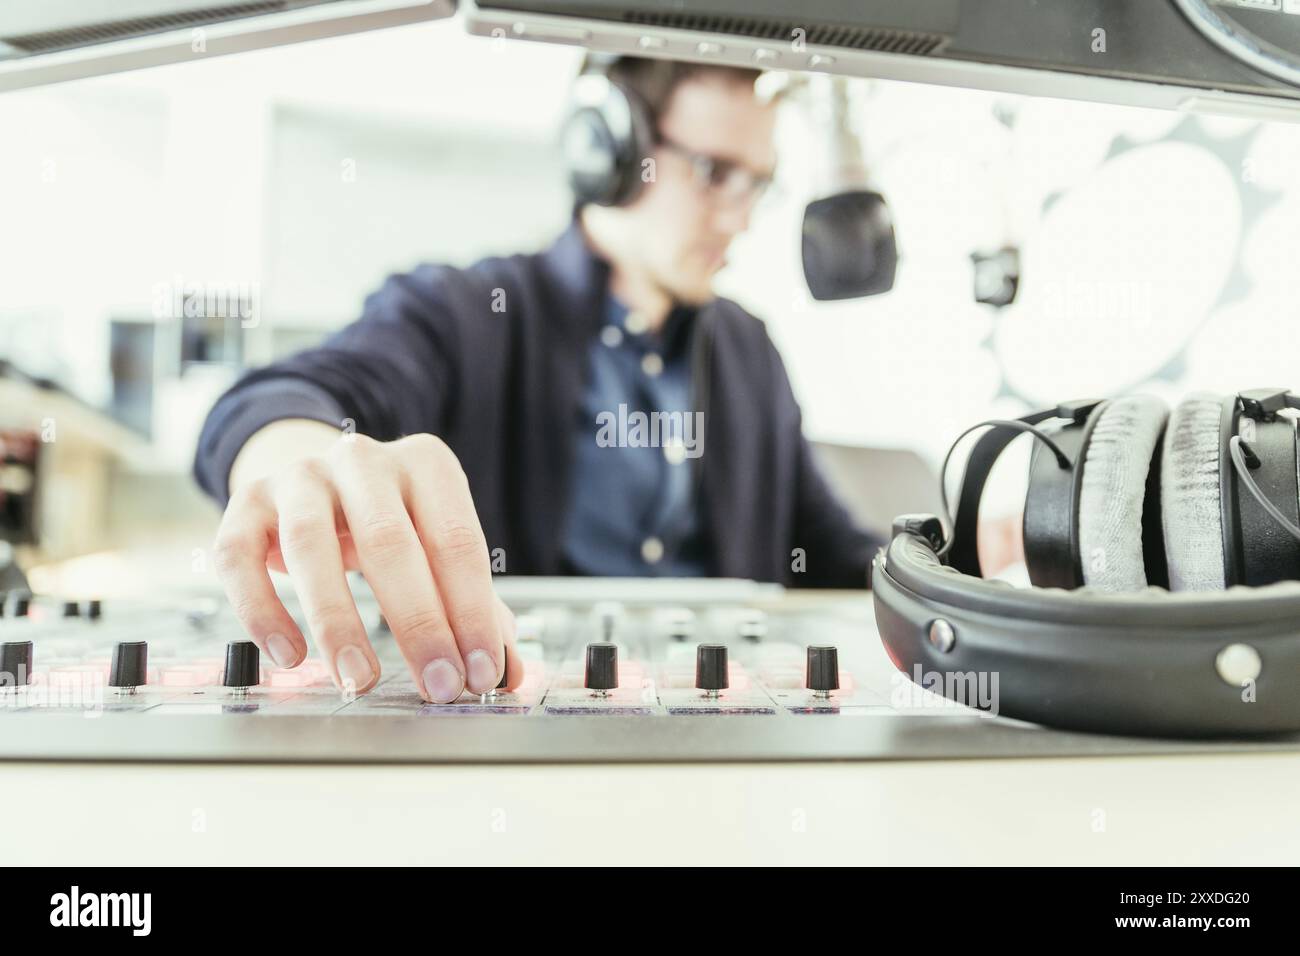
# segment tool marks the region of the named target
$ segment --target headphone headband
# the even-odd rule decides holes
[[[903,672],[998,676],[997,710],[1003,715],[1048,725],[1116,734],[1209,737],[1289,733],[1300,730],[1300,694],[1296,694],[1292,676],[1300,672],[1300,642],[1295,623],[1300,615],[1300,582],[1281,582],[1257,588],[1236,587],[1222,592],[1170,592],[1157,588],[1120,594],[1092,590],[1026,589],[966,575],[941,563],[930,541],[909,529],[897,535],[873,563],[872,583],[877,625],[892,662]],[[1255,699],[1243,702],[1243,683],[1249,681]],[[944,680],[945,689],[961,688],[961,682]]]

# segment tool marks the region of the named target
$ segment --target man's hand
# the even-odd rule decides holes
[[[344,574],[355,569],[365,574],[424,699],[440,703],[453,701],[467,688],[478,695],[497,687],[504,669],[510,689],[522,682],[523,670],[514,649],[514,619],[493,590],[488,551],[464,474],[455,456],[440,439],[423,433],[386,444],[310,422],[288,421],[271,424],[249,440],[232,469],[232,495],[217,536],[214,562],[234,610],[253,641],[281,667],[297,666],[308,653],[305,639],[275,592],[267,569],[287,572],[293,581],[307,624],[340,689],[364,693],[376,683],[381,672]]]

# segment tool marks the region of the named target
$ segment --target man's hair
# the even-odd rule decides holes
[[[757,69],[721,64],[713,64],[623,56],[611,60],[590,55],[584,61],[582,72],[604,72],[610,81],[631,92],[643,101],[656,121],[662,117],[676,88],[685,81],[701,77],[714,77],[741,84],[753,85],[763,71]]]

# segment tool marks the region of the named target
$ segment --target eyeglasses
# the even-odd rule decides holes
[[[659,133],[657,143],[682,156],[690,163],[695,183],[712,198],[723,203],[750,203],[758,200],[773,185],[773,176],[755,172],[736,161],[694,151]]]

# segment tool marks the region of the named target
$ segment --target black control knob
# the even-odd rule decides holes
[[[92,599],[86,602],[86,607],[85,612],[87,617],[91,620],[98,620],[102,617],[103,609],[101,599]]]
[[[697,649],[696,671],[695,684],[696,688],[708,691],[717,691],[729,688],[728,658],[728,648],[723,644],[701,644]]]
[[[4,618],[8,599],[8,593],[0,590],[0,618]]]
[[[621,630],[626,615],[624,606],[618,602],[604,601],[595,604],[592,609],[592,615],[596,623],[601,642],[612,642],[617,631]]]
[[[761,612],[755,612],[745,616],[739,623],[737,627],[737,635],[748,642],[756,643],[762,641],[767,634],[767,627],[766,616]]]
[[[29,592],[19,592],[14,597],[12,613],[14,617],[25,617],[29,616],[32,596]]]
[[[839,689],[839,677],[838,654],[836,647],[823,645],[807,647],[806,687],[821,696],[825,696],[831,691]]]
[[[109,686],[130,691],[147,683],[147,660],[148,644],[144,641],[118,642],[115,646],[112,655],[109,678]]]
[[[33,645],[29,640],[22,642],[6,642],[0,645],[0,687],[13,687],[29,685],[32,681]]]
[[[73,618],[81,616],[81,609],[80,604],[76,601],[64,601],[62,608],[62,616],[65,618]]]
[[[240,690],[256,686],[260,683],[260,661],[258,646],[250,641],[231,641],[227,646],[225,668],[222,682],[225,687]]]
[[[616,689],[618,685],[618,654],[617,645],[607,642],[595,642],[587,645],[584,678],[584,687],[600,692]]]

